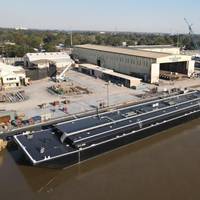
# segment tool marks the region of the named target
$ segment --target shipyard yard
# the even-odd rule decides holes
[[[168,90],[172,90],[175,88],[191,88],[196,89],[200,88],[199,78],[193,79],[184,79],[177,81],[170,82],[170,81],[161,80],[159,86],[155,86],[150,84],[144,83],[138,88],[136,90],[118,85],[119,84],[111,83],[107,84],[104,80],[98,79],[76,71],[72,70],[67,72],[68,82],[58,83],[53,82],[50,78],[47,78],[31,82],[30,86],[21,86],[18,91],[23,91],[27,98],[24,101],[8,103],[0,103],[0,110],[14,110],[23,122],[18,125],[9,125],[4,128],[0,128],[1,132],[12,130],[13,128],[20,127],[34,124],[38,122],[43,122],[79,113],[83,113],[89,111],[94,111],[98,108],[110,106],[126,105],[130,103],[133,104],[145,99],[155,97],[164,91]],[[71,85],[85,90],[83,91],[78,91],[59,94],[48,89],[57,86],[66,88],[70,88]],[[152,91],[157,87],[157,93]],[[36,121],[32,121],[35,117]],[[39,115],[39,119],[37,122],[37,119]]]
[[[175,88],[194,88],[198,89],[200,86],[199,78],[195,79],[186,79],[178,81],[171,82],[162,80],[160,86],[156,86],[149,84],[143,83],[142,87],[136,90],[125,87],[122,87],[116,84],[110,83],[108,88],[105,81],[104,81],[72,70],[68,72],[67,76],[70,80],[70,82],[88,89],[89,93],[87,94],[62,94],[54,94],[49,92],[48,88],[54,85],[61,85],[59,84],[55,84],[50,78],[46,78],[41,80],[33,81],[30,86],[22,87],[18,90],[23,90],[27,96],[26,100],[22,102],[4,103],[0,103],[0,109],[11,110],[16,110],[19,115],[24,114],[27,119],[32,117],[46,113],[52,113],[54,118],[59,117],[66,115],[62,110],[63,106],[67,107],[67,114],[72,114],[94,109],[94,108],[99,106],[100,102],[107,106],[109,97],[109,105],[111,106],[121,104],[125,104],[129,102],[136,102],[141,99],[137,96],[150,92],[149,91],[153,88],[157,87],[159,91],[169,90]],[[52,103],[56,101],[63,102],[61,101],[67,100],[70,102],[66,105],[62,104],[62,103],[58,106],[53,106]],[[42,104],[46,104],[46,106],[42,109],[38,106]],[[65,82],[64,84],[69,84]]]
[[[94,112],[98,109],[113,107],[136,103],[140,101],[159,96],[178,90],[182,90],[186,88],[193,88],[197,89],[200,87],[199,80],[200,79],[199,72],[195,67],[195,62],[191,56],[181,54],[180,48],[173,46],[145,46],[151,49],[147,51],[140,46],[127,48],[98,45],[87,44],[83,45],[76,45],[70,50],[71,54],[67,52],[32,53],[28,53],[22,58],[20,62],[22,66],[14,66],[18,60],[15,61],[11,58],[4,59],[0,64],[1,72],[0,115],[0,133],[8,132],[14,129],[31,126],[35,124],[42,123],[49,121],[76,114],[90,111]],[[14,63],[8,66],[9,61]],[[159,48],[155,52],[154,48]]]
[[[131,101],[135,101],[138,99],[135,95],[143,93],[142,90],[137,91],[124,87],[117,86],[116,84],[110,84],[108,88],[105,81],[99,79],[95,79],[92,77],[74,71],[70,71],[67,75],[72,81],[75,85],[80,85],[87,88],[91,92],[88,94],[80,94],[58,95],[49,93],[47,89],[56,84],[48,78],[32,82],[30,86],[22,88],[28,97],[28,99],[22,102],[10,103],[6,103],[0,104],[0,108],[10,110],[8,109],[15,110],[19,113],[23,113],[29,118],[39,114],[43,112],[49,113],[53,113],[51,110],[55,107],[50,104],[56,101],[62,101],[66,99],[71,102],[67,105],[67,110],[69,114],[72,114],[82,112],[93,109],[103,102],[107,107],[107,88],[109,91],[109,104],[112,105],[125,103]],[[54,113],[54,117],[60,117],[67,114],[61,111],[58,105]],[[47,104],[44,109],[40,109],[38,105],[45,104],[43,103]],[[64,84],[68,85],[66,82]]]

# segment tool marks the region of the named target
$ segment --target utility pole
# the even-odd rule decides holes
[[[178,32],[177,39],[177,47],[179,47],[180,43],[180,36]]]
[[[70,43],[72,49],[73,46],[73,31],[71,29],[70,36]]]
[[[109,91],[110,81],[109,81],[105,84],[107,87],[107,107],[111,106],[110,105],[110,103],[109,100],[110,102],[109,95]]]

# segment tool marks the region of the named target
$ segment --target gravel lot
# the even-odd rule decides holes
[[[30,86],[21,88],[28,95],[29,99],[23,102],[15,103],[8,103],[0,104],[0,109],[12,110],[16,110],[20,114],[24,113],[27,119],[34,116],[50,113],[53,118],[65,116],[67,114],[63,112],[62,108],[67,107],[68,114],[72,114],[85,111],[90,110],[99,105],[99,103],[104,102],[107,106],[107,101],[108,97],[107,94],[109,89],[109,105],[114,105],[131,101],[137,101],[138,99],[136,95],[145,93],[149,88],[156,87],[148,84],[144,84],[140,89],[135,90],[124,87],[121,87],[111,83],[108,88],[105,81],[74,71],[69,71],[68,76],[75,85],[79,85],[88,88],[89,91],[91,91],[91,94],[78,95],[68,96],[68,97],[53,95],[48,92],[47,88],[55,84],[55,83],[48,79],[50,78],[32,82]],[[174,82],[173,84],[168,81],[163,81],[162,79],[160,86],[157,88],[161,91],[165,89],[172,88],[183,88],[187,87],[196,86],[195,88],[200,88],[200,79],[184,79],[186,80],[178,81]],[[70,104],[66,105],[62,104],[60,106],[54,107],[49,103],[56,101],[61,101],[65,98],[70,100]],[[48,103],[48,107],[44,109],[41,109],[37,106],[44,103]]]
[[[69,71],[68,76],[74,83],[88,88],[92,93],[87,95],[88,94],[81,95],[75,96],[77,95],[67,97],[68,100],[70,100],[70,104],[67,105],[67,109],[69,114],[80,112],[87,110],[91,110],[95,106],[99,105],[100,102],[105,102],[107,105],[107,90],[109,90],[109,104],[113,105],[121,103],[124,103],[128,101],[134,101],[138,99],[135,95],[143,93],[141,90],[135,90],[123,87],[118,86],[111,83],[108,88],[106,85],[106,82],[102,80],[94,78],[78,72],[73,71]],[[41,80],[32,82],[30,86],[20,88],[23,90],[25,90],[25,92],[29,98],[29,99],[23,102],[15,103],[8,103],[0,104],[0,109],[15,110],[19,113],[23,113],[29,118],[33,116],[39,115],[47,113],[52,113],[53,117],[60,117],[66,115],[61,109],[65,105],[57,106],[55,112],[53,112],[54,107],[49,105],[46,109],[41,109],[37,106],[40,104],[46,103],[48,104],[54,101],[61,101],[65,97],[50,94],[46,89],[51,86],[55,83],[48,79]]]

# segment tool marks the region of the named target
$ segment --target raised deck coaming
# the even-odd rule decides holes
[[[193,91],[188,93],[169,97],[164,97],[161,99],[152,101],[128,107],[122,108],[118,110],[105,113],[99,115],[95,115],[73,120],[65,123],[55,125],[55,130],[50,129],[46,131],[36,132],[30,140],[27,134],[15,136],[15,140],[27,155],[33,164],[36,164],[72,154],[86,150],[90,148],[94,148],[101,144],[133,134],[169,121],[174,120],[199,111],[200,107],[200,91]],[[45,152],[41,154],[40,150],[41,146],[45,148]],[[62,135],[60,138],[56,132],[56,129]]]

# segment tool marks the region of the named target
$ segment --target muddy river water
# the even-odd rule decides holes
[[[104,155],[84,163],[65,170],[57,170],[38,168],[24,165],[16,162],[14,158],[18,159],[22,155],[16,150],[0,152],[0,200],[8,200],[17,199],[22,200],[40,199],[49,200],[57,199],[72,200],[122,200],[130,199],[143,200],[200,200],[200,123],[199,119],[166,131],[147,139],[135,143],[128,146]]]

